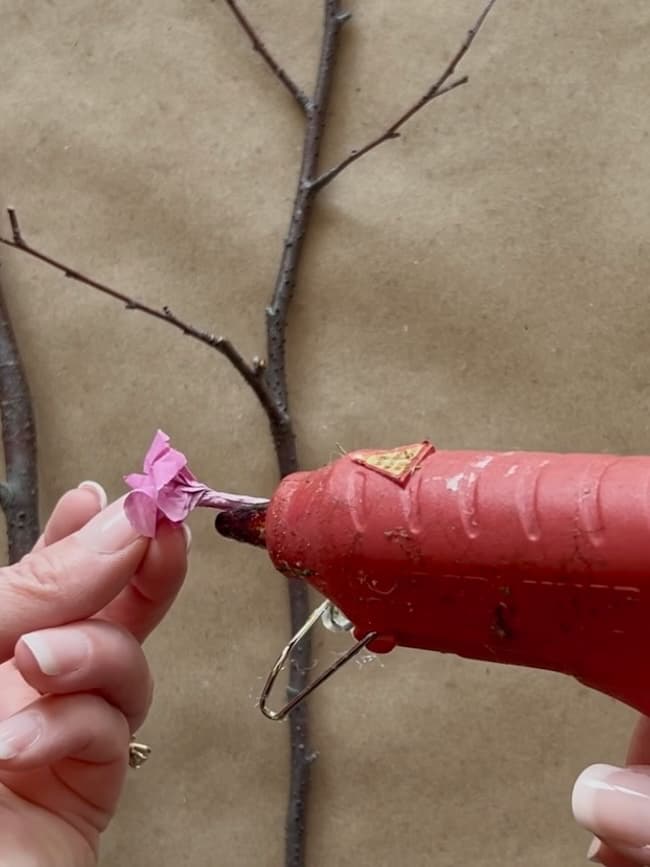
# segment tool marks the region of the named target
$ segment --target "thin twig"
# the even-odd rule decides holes
[[[8,208],[8,213],[10,224],[12,231],[13,242],[18,246],[22,247],[25,245],[22,237],[16,211],[12,208]]]
[[[31,550],[39,535],[38,482],[36,440],[36,432],[31,397],[3,289],[0,284],[0,413],[5,464],[6,480],[0,487],[0,505],[6,517],[9,563],[15,563]]]
[[[286,413],[286,422],[280,424],[270,423],[281,477],[298,470],[298,462],[295,435],[289,412],[286,366],[285,337],[289,310],[297,278],[303,243],[309,227],[313,201],[317,191],[310,183],[317,175],[322,131],[327,113],[340,29],[350,15],[340,10],[339,0],[325,0],[323,34],[315,88],[308,115],[298,180],[289,226],[284,242],[271,302],[266,312],[267,340],[267,364],[265,378],[275,404]],[[297,706],[289,716],[290,736],[290,781],[286,828],[285,867],[304,867],[306,854],[307,799],[310,776],[310,766],[316,756],[310,745],[308,708],[307,701]],[[307,637],[295,648],[290,661],[288,695],[289,700],[305,688],[311,666],[311,642]],[[309,597],[307,583],[290,579],[288,587],[292,635],[299,630],[309,615]]]
[[[298,104],[306,116],[310,108],[310,103],[306,94],[291,78],[272,56],[251,23],[239,7],[237,0],[225,0],[241,26],[251,41],[253,49],[259,54],[273,73],[286,88]]]
[[[264,380],[253,366],[245,359],[228,339],[200,330],[180,319],[166,306],[159,309],[150,306],[124,293],[98,281],[38,250],[27,243],[21,233],[17,215],[13,209],[8,209],[9,217],[12,228],[13,240],[0,236],[0,244],[20,251],[49,265],[62,273],[68,278],[86,285],[123,303],[127,309],[139,311],[174,326],[185,334],[216,350],[227,358],[254,391],[270,419],[279,424],[285,421],[285,413],[274,401]]]
[[[468,77],[464,76],[451,82],[447,83],[455,71],[460,61],[469,49],[493,6],[497,0],[489,0],[473,27],[467,33],[465,39],[460,47],[436,82],[429,88],[425,94],[408,109],[390,126],[382,133],[362,147],[354,150],[338,164],[326,171],[313,181],[312,186],[317,189],[321,189],[328,184],[346,168],[384,142],[395,139],[399,137],[399,130],[411,117],[436,98],[449,92],[468,82]]]

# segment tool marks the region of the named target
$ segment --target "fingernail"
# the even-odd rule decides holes
[[[650,844],[650,767],[635,767],[623,769],[611,765],[597,764],[586,769],[577,779],[572,796],[572,809],[577,822],[602,839],[616,840],[639,849]]]
[[[600,863],[599,854],[602,845],[600,840],[596,837],[594,837],[588,849],[587,854],[587,860],[594,863]]]
[[[0,723],[0,760],[11,759],[35,743],[40,736],[42,731],[40,718],[35,712],[20,712],[13,717]]]
[[[82,529],[77,532],[77,539],[85,546],[100,553],[114,553],[124,548],[138,539],[139,535],[129,521],[124,510],[124,496],[110,505],[89,521]]]
[[[108,502],[108,498],[105,490],[100,484],[91,480],[84,480],[78,486],[78,488],[91,490],[97,497],[101,508],[102,509],[106,508]]]
[[[186,545],[186,549],[189,554],[189,550],[190,552],[192,541],[192,534],[190,529],[188,525],[184,524],[182,526],[185,537]]]
[[[34,657],[39,668],[44,675],[51,676],[68,674],[79,670],[87,659],[90,651],[90,645],[85,633],[81,629],[67,628],[63,629],[45,630],[23,635],[21,639],[27,646]]]

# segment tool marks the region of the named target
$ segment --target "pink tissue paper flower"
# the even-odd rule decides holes
[[[235,495],[216,491],[199,482],[188,467],[185,455],[169,446],[170,437],[162,431],[158,430],[145,456],[142,474],[134,473],[124,477],[126,484],[132,489],[127,495],[125,501],[125,511],[128,519],[136,531],[149,538],[155,537],[157,525],[163,517],[176,524],[181,524],[195,507],[206,507],[222,511],[246,505],[259,505],[269,503],[266,499]]]

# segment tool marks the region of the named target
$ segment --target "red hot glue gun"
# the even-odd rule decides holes
[[[551,670],[573,676],[586,685],[650,715],[650,690],[644,665],[650,656],[650,457],[519,452],[438,451],[427,441],[395,449],[354,451],[315,471],[295,473],[283,479],[268,505],[220,513],[215,524],[222,535],[266,547],[275,567],[288,578],[307,581],[327,598],[283,652],[267,682],[261,701],[262,711],[272,719],[282,718],[309,692],[363,647],[380,654],[399,646],[452,653],[474,659]],[[277,713],[265,707],[270,687],[292,648],[316,620],[325,618],[351,628],[358,643],[303,692]]]

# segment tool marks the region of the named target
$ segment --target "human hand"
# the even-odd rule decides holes
[[[121,499],[105,508],[105,493],[93,483],[85,483],[61,497],[36,547],[20,563],[0,569],[0,865],[8,867],[91,867],[96,863],[99,838],[114,814],[127,772],[129,741],[148,713],[152,695],[152,679],[140,644],[166,613],[181,586],[186,570],[186,537],[182,529],[163,523],[154,541],[139,536],[127,521]]]
[[[650,717],[641,717],[634,732],[629,749],[625,769],[603,764],[590,766],[579,776],[574,787],[572,801],[573,812],[577,822],[596,836],[588,853],[589,860],[610,867],[636,867],[640,865],[650,865]]]

